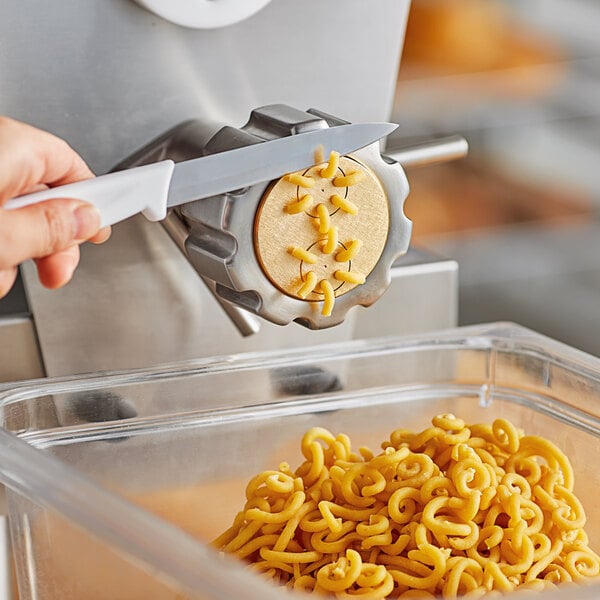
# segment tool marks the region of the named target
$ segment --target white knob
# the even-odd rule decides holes
[[[271,0],[134,0],[139,4],[159,16],[175,24],[190,28],[209,29],[224,27],[241,21],[251,16],[268,4]]]

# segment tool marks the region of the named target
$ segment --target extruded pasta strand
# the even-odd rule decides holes
[[[313,199],[312,195],[308,194],[304,194],[300,199],[294,200],[285,206],[285,211],[289,214],[298,214],[307,211],[310,207],[312,205]]]
[[[321,313],[324,316],[331,316],[333,309],[335,301],[335,294],[332,286],[330,282],[326,280],[321,280],[319,283],[319,287],[323,294],[324,298]]]
[[[358,215],[358,206],[354,203],[347,199],[342,197],[337,194],[333,194],[330,198],[331,203],[336,207],[349,214],[354,215]]]
[[[327,240],[322,244],[321,249],[324,254],[330,254],[337,248],[338,244],[338,226],[330,226],[330,227],[327,233]]]
[[[315,288],[317,284],[317,275],[311,271],[306,274],[305,280],[303,284],[299,289],[297,293],[300,298],[305,299]]]
[[[301,261],[305,262],[309,264],[316,264],[318,261],[318,257],[314,254],[308,251],[296,246],[292,246],[288,248],[289,254],[295,258]]]
[[[365,178],[364,172],[360,171],[354,171],[346,175],[333,178],[333,185],[336,187],[349,187],[353,186],[357,184]]]
[[[319,144],[315,150],[313,154],[315,164],[319,164],[323,162],[324,162],[324,149],[323,145]]]
[[[332,151],[330,154],[327,167],[323,168],[320,172],[320,176],[325,179],[329,179],[333,177],[336,173],[338,168],[340,156],[338,152]]]
[[[334,277],[336,280],[346,282],[352,284],[363,284],[367,278],[363,274],[355,272],[345,271],[338,270],[334,272]]]
[[[330,214],[326,205],[322,203],[319,203],[316,208],[318,220],[317,224],[319,233],[324,234],[328,233],[331,226]]]
[[[313,178],[308,176],[304,176],[297,173],[292,173],[285,177],[287,181],[294,185],[298,186],[302,188],[311,188],[316,184]]]
[[[341,250],[336,254],[335,259],[338,262],[347,262],[355,258],[358,253],[362,247],[362,240],[356,239],[345,244],[346,248]]]

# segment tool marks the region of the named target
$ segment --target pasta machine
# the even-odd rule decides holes
[[[63,0],[57,3],[34,0],[24,3],[0,2],[0,112],[47,130],[69,141],[97,174],[106,173],[124,156],[119,168],[169,157],[177,161],[314,127],[335,126],[343,118],[352,122],[389,121],[410,0],[380,0],[376,8],[360,0],[348,0],[342,5],[314,0],[245,0],[189,2],[192,21],[237,4],[236,18],[215,19],[205,29],[169,16],[176,4],[167,0]],[[461,139],[421,145],[384,158],[374,145],[354,157],[382,186],[390,202],[384,236],[371,237],[368,224],[383,222],[381,216],[363,222],[361,254],[371,262],[338,270],[366,276],[364,285],[345,282],[337,293],[331,315],[323,316],[323,299],[318,294],[298,299],[299,279],[289,285],[275,274],[258,240],[257,211],[277,188],[273,182],[174,210],[163,224],[176,246],[161,227],[140,217],[115,226],[111,240],[99,247],[83,245],[80,265],[71,283],[61,290],[45,290],[38,282],[34,264],[22,266],[23,286],[15,289],[19,302],[7,304],[0,325],[5,343],[0,380],[142,367],[209,356],[320,344],[386,334],[440,329],[456,324],[457,264],[408,245],[411,226],[401,210],[408,188],[401,166],[464,153]],[[2,597],[11,597],[6,545],[0,516],[0,589]],[[301,263],[280,247],[283,257],[300,275]],[[342,244],[359,236],[343,231],[334,214]],[[287,232],[284,245],[299,245],[299,239]],[[118,405],[118,418],[129,416],[128,406]],[[243,335],[222,319],[222,308]],[[308,327],[274,325],[297,321]],[[119,399],[102,398],[110,409]],[[39,420],[51,420],[53,406]],[[362,311],[360,307],[378,300],[372,308]],[[364,209],[359,218],[374,214]]]
[[[197,272],[243,333],[252,333],[253,326],[239,309],[258,315],[276,324],[285,325],[293,321],[312,329],[321,329],[340,324],[355,305],[370,306],[385,292],[391,281],[391,269],[394,261],[408,250],[412,225],[402,209],[410,187],[398,160],[382,155],[378,142],[341,159],[328,176],[323,177],[326,157],[318,157],[318,164],[298,174],[310,181],[310,189],[295,184],[283,173],[280,179],[185,204],[172,210],[164,222],[165,227]],[[193,120],[182,123],[148,144],[117,166],[117,170],[167,159],[179,161],[326,127],[335,127],[348,122],[316,109],[304,111],[278,103],[253,110],[247,123],[238,128],[229,125]],[[352,173],[360,176],[361,183],[355,187],[342,179]],[[310,199],[310,206],[300,207],[301,198]],[[330,307],[324,308],[328,286]],[[291,203],[300,206],[299,210],[289,210]],[[290,252],[293,248],[300,249],[297,257]],[[332,247],[327,251],[328,232]],[[326,211],[320,220],[318,210]],[[326,218],[329,225],[318,224]]]
[[[307,189],[289,182],[284,172],[279,180],[265,182],[240,190],[185,204],[171,211],[165,226],[201,277],[205,280],[217,298],[280,325],[294,321],[313,329],[322,329],[341,323],[350,309],[357,305],[370,306],[390,285],[392,263],[409,248],[411,225],[402,208],[409,190],[406,176],[397,161],[382,156],[377,142],[340,160],[328,177],[322,177],[324,157],[320,157],[320,164],[303,172],[314,187]],[[239,128],[193,120],[181,124],[149,144],[117,167],[121,169],[169,158],[177,161],[228,150],[280,137],[343,124],[343,120],[314,109],[303,111],[284,105],[270,105],[253,110],[247,123]],[[303,198],[310,198],[311,205],[292,214],[285,208]],[[361,176],[361,184],[353,186],[341,179],[351,173]],[[297,259],[287,251],[297,243],[306,256]],[[327,252],[323,248],[328,232],[333,232],[332,248]],[[330,289],[330,310],[323,309],[326,286]],[[324,210],[328,225],[319,224],[318,210]],[[304,294],[301,289],[313,276],[313,287]],[[345,200],[345,206],[331,204],[336,198]],[[349,258],[349,246],[353,243],[356,255]]]
[[[296,219],[282,208],[297,192],[291,184],[271,182],[173,210],[161,227],[140,217],[116,225],[110,241],[98,247],[83,245],[80,265],[68,287],[50,292],[39,285],[33,265],[22,267],[28,307],[23,311],[23,347],[39,358],[39,373],[51,375],[137,367],[214,355],[314,344],[394,333],[410,333],[456,324],[457,264],[409,245],[410,225],[402,210],[408,187],[401,167],[464,153],[464,140],[445,140],[409,147],[398,137],[387,142],[385,159],[375,145],[355,155],[369,179],[348,190],[348,201],[366,181],[385,190],[384,212],[373,218],[374,206],[345,217],[348,224],[358,222],[361,228],[344,229],[338,221],[343,211],[330,215],[342,245],[359,238],[363,246],[352,266],[314,248],[319,263],[309,269],[336,290],[331,315],[323,315],[325,294],[317,284],[305,298],[297,297],[307,275],[307,265],[288,253],[288,246],[306,248],[323,237],[315,228],[317,204],[327,204],[338,188],[326,198],[315,184],[313,208]],[[54,5],[35,0],[26,8],[7,2],[0,7],[2,42],[9,51],[0,53],[2,77],[0,112],[48,130],[69,141],[97,174],[120,168],[168,158],[178,161],[341,122],[389,121],[409,1],[383,0],[377,10],[358,0],[347,0],[344,9],[313,0],[190,2],[189,21],[172,14],[175,4],[161,0],[66,0]],[[354,283],[324,276],[332,267],[366,283]],[[226,12],[235,3],[240,11],[202,23],[204,15]],[[267,219],[268,200],[278,201],[279,219]],[[23,82],[23,71],[37,84],[35,95]],[[281,229],[296,220],[303,221],[302,230]],[[274,227],[264,231],[258,226],[271,222]],[[383,224],[376,236],[371,223]],[[278,247],[263,240],[280,240]],[[237,327],[230,327],[223,310]]]

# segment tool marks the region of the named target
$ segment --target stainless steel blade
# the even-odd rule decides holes
[[[391,133],[398,125],[387,123],[360,123],[325,128],[268,141],[237,149],[191,160],[176,164],[169,190],[167,206],[172,207],[191,201],[205,198],[277,178],[289,173],[314,165],[315,151],[321,146],[325,159],[332,150],[345,155],[370,144]]]

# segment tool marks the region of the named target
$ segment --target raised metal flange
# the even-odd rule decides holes
[[[322,329],[341,323],[350,309],[358,305],[369,306],[381,296],[390,284],[392,262],[408,249],[412,224],[404,214],[403,207],[409,188],[403,169],[397,162],[382,158],[377,142],[351,155],[371,170],[379,181],[387,197],[389,220],[386,240],[378,260],[362,285],[358,285],[337,297],[331,315],[325,317],[319,309],[320,302],[304,300],[285,293],[273,283],[264,271],[256,252],[254,234],[254,226],[259,206],[267,190],[274,183],[269,181],[242,190],[183,205],[179,210],[179,215],[187,224],[190,232],[184,245],[190,261],[200,274],[216,282],[216,291],[221,297],[274,323],[284,325],[294,321],[313,329]],[[206,144],[204,149],[206,153],[213,153],[320,128],[337,126],[347,122],[313,109],[305,112],[283,105],[271,105],[253,111],[247,124],[239,129],[227,126],[221,128]]]

